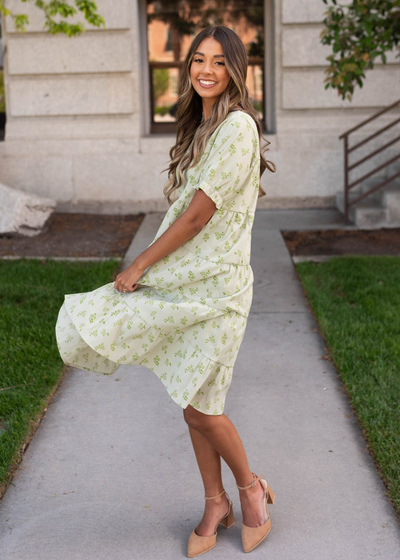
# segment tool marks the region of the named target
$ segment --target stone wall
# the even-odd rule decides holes
[[[278,172],[265,183],[272,205],[313,206],[332,205],[335,193],[343,189],[343,141],[338,138],[342,133],[400,97],[400,66],[393,54],[388,55],[388,64],[384,65],[378,62],[373,70],[367,71],[363,88],[355,90],[352,102],[342,100],[334,89],[324,90],[324,70],[327,66],[326,56],[330,55],[330,48],[319,43],[319,35],[324,26],[321,22],[326,5],[320,0],[283,0],[275,2],[275,53],[276,67],[275,86],[276,90],[277,134],[271,145],[271,155],[278,167]],[[370,132],[383,126],[389,120],[394,118],[392,113],[387,117],[382,117],[367,127]],[[354,179],[368,171],[372,165],[366,164],[353,174]],[[357,160],[374,148],[371,143],[358,157]],[[388,159],[387,155],[376,160]],[[268,203],[265,196],[261,201]]]
[[[99,12],[105,17],[107,28],[93,28],[79,37],[52,36],[43,31],[42,13],[33,6],[13,0],[8,3],[13,10],[30,14],[30,23],[25,34],[15,33],[9,17],[3,24],[7,110],[6,140],[0,144],[0,181],[27,192],[56,199],[60,211],[132,212],[168,209],[162,190],[167,178],[168,152],[174,141],[174,135],[148,135],[143,122],[141,47],[138,0],[97,0]],[[318,42],[325,5],[321,0],[276,0],[274,7],[275,33],[273,49],[275,75],[266,78],[273,81],[276,109],[276,133],[264,135],[271,143],[265,156],[277,165],[277,174],[265,171],[261,182],[268,195],[259,200],[259,207],[303,207],[332,206],[335,195],[343,186],[342,142],[337,138],[341,133],[399,97],[400,64],[390,55],[387,65],[377,64],[373,71],[368,71],[364,87],[355,91],[353,102],[342,101],[334,90],[324,90],[324,70],[329,49]],[[380,128],[386,119],[379,119]]]

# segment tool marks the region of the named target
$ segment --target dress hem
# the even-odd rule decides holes
[[[233,365],[228,366],[205,355],[201,350],[185,337],[183,332],[177,329],[176,334],[184,339],[185,343],[194,350],[189,356],[188,361],[195,354],[201,358],[197,361],[196,369],[191,373],[194,375],[199,365],[202,364],[204,373],[200,373],[204,378],[204,383],[206,383],[208,378],[214,376],[215,369],[219,375],[226,376],[223,370],[227,370],[226,377],[226,386],[219,390],[209,399],[205,405],[199,403],[202,399],[198,396],[198,392],[203,384],[195,391],[189,401],[189,395],[187,401],[182,395],[186,392],[181,390],[181,395],[174,395],[174,391],[170,392],[162,377],[163,371],[158,372],[157,365],[149,364],[146,357],[135,362],[130,360],[125,363],[122,361],[117,362],[111,359],[108,352],[92,347],[93,341],[88,339],[87,333],[83,333],[76,324],[76,320],[69,311],[67,307],[65,298],[63,306],[68,314],[68,318],[73,324],[80,337],[88,348],[107,359],[107,363],[112,364],[112,371],[107,371],[98,364],[97,369],[90,368],[81,363],[73,363],[61,354],[63,361],[68,365],[103,375],[112,375],[116,372],[120,365],[137,365],[144,366],[155,374],[162,383],[172,401],[179,405],[182,409],[186,409],[189,404],[199,411],[207,415],[219,415],[223,414],[225,403],[226,393],[229,388],[233,370]],[[158,331],[158,335],[162,331],[151,325],[136,311],[131,308],[122,297],[121,302],[141,321],[150,329]],[[60,350],[63,343],[62,336],[58,334],[57,338],[60,345]],[[214,399],[216,396],[218,399],[218,406]],[[73,294],[78,297],[82,294]],[[216,406],[221,410],[219,413]]]

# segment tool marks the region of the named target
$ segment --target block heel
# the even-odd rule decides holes
[[[222,519],[221,520],[219,523],[227,528],[231,527],[235,522],[234,513],[230,503],[230,508],[227,515]]]
[[[272,504],[274,504],[275,498],[275,497],[274,493],[270,487],[269,485],[267,488],[267,495],[268,493],[267,499],[267,503]]]

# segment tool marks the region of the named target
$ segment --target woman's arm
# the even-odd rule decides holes
[[[188,207],[158,239],[137,257],[127,269],[117,275],[114,285],[114,288],[120,291],[127,291],[132,292],[138,286],[138,281],[148,267],[157,262],[181,246],[197,234],[211,218],[216,209],[215,203],[201,190],[197,190],[194,195]]]

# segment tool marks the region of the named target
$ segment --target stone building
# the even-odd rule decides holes
[[[173,108],[175,102],[178,68],[198,27],[191,34],[182,34],[171,23],[179,3],[142,0],[97,0],[98,11],[106,20],[106,28],[93,28],[81,17],[87,31],[80,36],[50,35],[43,29],[44,17],[35,6],[12,0],[8,4],[14,12],[28,13],[30,22],[25,33],[16,33],[10,18],[2,19],[2,35],[6,105],[5,139],[0,142],[0,182],[25,191],[56,199],[59,211],[93,211],[122,213],[168,209],[162,190],[167,178],[168,153],[175,140]],[[343,189],[343,147],[340,134],[400,97],[400,64],[394,53],[389,54],[387,64],[377,63],[375,69],[367,71],[364,88],[356,90],[352,102],[342,100],[334,90],[324,88],[325,70],[330,49],[319,42],[326,6],[322,0],[262,0],[252,3],[233,0],[223,12],[213,11],[213,1],[207,3],[213,14],[235,30],[250,50],[248,86],[265,124],[264,136],[271,142],[266,157],[277,165],[276,174],[265,170],[261,183],[267,195],[259,199],[260,208],[333,207],[336,193]],[[197,24],[202,17],[189,2],[179,2],[180,9]],[[384,115],[379,124],[371,123],[369,130],[382,126],[386,120]],[[251,18],[245,14],[252,7]]]

